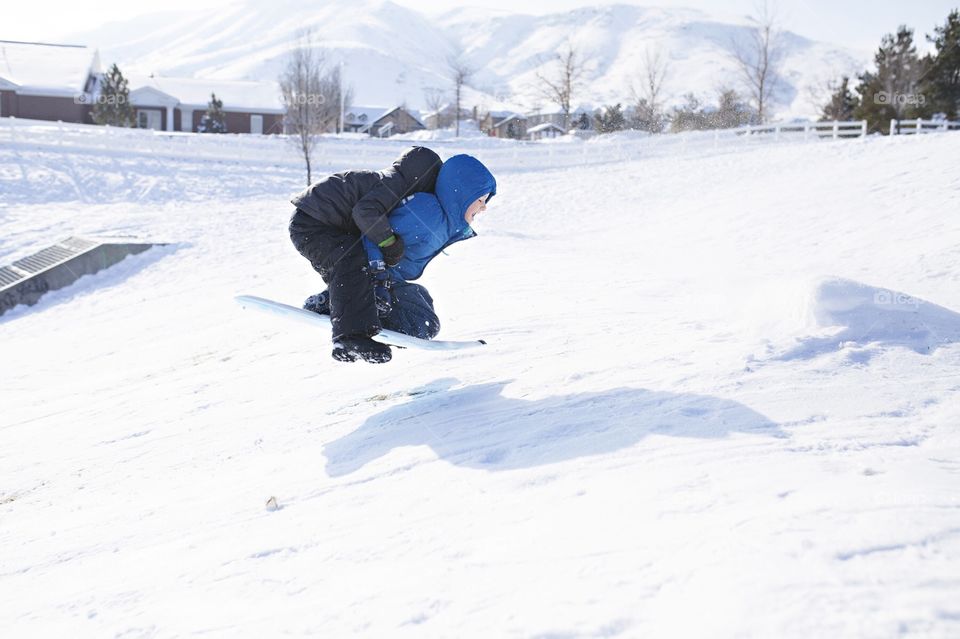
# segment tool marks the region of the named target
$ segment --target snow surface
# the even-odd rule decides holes
[[[487,348],[448,355],[399,350],[388,365],[339,364],[330,359],[328,335],[240,310],[232,296],[246,292],[296,304],[322,284],[287,239],[288,196],[304,182],[295,154],[281,140],[19,124],[17,140],[0,137],[0,264],[72,234],[129,234],[167,243],[1,317],[3,403],[0,430],[0,632],[5,637],[341,636],[524,637],[954,637],[960,635],[960,401],[960,229],[955,221],[960,187],[955,134],[829,142],[721,143],[693,135],[545,145],[438,141],[442,156],[465,150],[490,163],[498,179],[498,195],[477,223],[479,238],[452,247],[431,265],[422,281],[435,297],[445,339],[485,338]],[[325,138],[318,150],[319,170],[386,165],[401,147],[397,142]]]

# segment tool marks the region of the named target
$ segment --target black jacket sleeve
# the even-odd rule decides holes
[[[352,218],[363,234],[378,245],[392,235],[388,215],[405,198],[415,192],[432,192],[435,188],[436,180],[442,161],[435,152],[425,147],[414,147],[403,154],[388,168],[381,172],[383,177],[379,184],[359,200],[352,210]]]

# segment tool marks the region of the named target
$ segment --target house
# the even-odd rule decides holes
[[[91,123],[92,97],[96,91],[102,71],[98,53],[85,46],[40,43],[0,40],[0,117],[12,116],[22,118],[80,123]]]
[[[352,132],[365,133],[371,136],[382,137],[425,129],[422,122],[405,108],[401,106],[391,108],[351,106],[344,109],[344,117],[343,128],[345,132]]]
[[[129,79],[130,101],[135,110],[137,127],[169,131],[197,132],[213,93],[222,103],[227,133],[278,134],[283,132],[283,118],[285,111],[277,83],[231,80],[216,80],[172,77],[151,75],[146,77],[133,76]]]
[[[451,103],[446,103],[436,110],[425,114],[422,119],[427,128],[432,130],[448,128],[454,126],[457,112],[455,105]],[[477,120],[477,108],[475,105],[472,109],[460,108],[460,118],[461,123],[468,120]]]
[[[480,130],[490,136],[501,138],[523,139],[526,135],[528,122],[526,116],[510,111],[491,111],[486,113],[480,123]]]
[[[592,128],[593,118],[593,112],[583,106],[581,106],[570,112],[568,121],[565,126],[567,130],[576,128],[581,129],[587,129]],[[558,110],[549,112],[539,112],[527,114],[528,124],[531,127],[550,122],[560,127],[564,127],[564,113]]]
[[[446,128],[453,125],[455,118],[455,114],[456,110],[454,105],[448,103],[443,105],[436,110],[423,115],[422,120],[427,128],[433,130]]]
[[[564,135],[565,133],[564,129],[560,126],[552,122],[546,122],[532,127],[527,130],[527,138],[531,140],[550,139]]]

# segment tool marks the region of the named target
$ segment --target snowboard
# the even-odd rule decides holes
[[[235,298],[242,307],[256,310],[311,324],[316,327],[332,328],[329,316],[320,314],[257,296],[242,295]],[[379,342],[393,346],[423,350],[458,350],[478,347],[486,344],[484,340],[457,341],[427,340],[385,329],[371,338]]]

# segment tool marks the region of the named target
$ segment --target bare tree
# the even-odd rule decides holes
[[[455,132],[456,137],[459,137],[460,130],[461,108],[463,97],[463,88],[475,71],[466,63],[462,52],[458,53],[447,58],[447,63],[449,76],[454,85],[455,97],[455,112],[454,116],[456,125]]]
[[[644,66],[641,70],[640,87],[631,89],[635,104],[635,122],[640,129],[656,133],[662,132],[665,127],[667,118],[663,111],[661,102],[664,83],[669,74],[670,66],[669,61],[664,57],[659,49],[648,48],[645,52]]]
[[[423,87],[425,105],[430,113],[436,114],[435,124],[435,128],[442,128],[449,125],[444,115],[440,112],[446,101],[446,92],[442,89],[435,87]]]
[[[548,77],[537,70],[536,76],[540,83],[540,89],[543,97],[559,106],[563,114],[563,129],[568,130],[570,123],[570,114],[573,97],[579,88],[585,69],[577,50],[568,39],[565,48],[555,54],[553,61],[559,64],[555,72]]]
[[[299,34],[296,46],[290,52],[288,58],[279,78],[280,87],[286,111],[284,121],[285,131],[292,134],[292,139],[304,157],[307,173],[307,185],[312,183],[311,160],[317,134],[322,132],[326,122],[322,75],[323,65],[323,56],[314,46],[312,35],[308,30]]]
[[[645,52],[645,59],[642,74],[642,84],[640,97],[646,99],[652,108],[660,108],[663,86],[669,74],[670,68],[669,60],[663,56],[661,50],[648,48]]]
[[[324,74],[321,69],[320,93],[324,98],[319,106],[320,128],[321,132],[333,129],[340,133],[340,124],[341,106],[350,105],[354,94],[350,87],[344,86],[341,67],[337,64]]]
[[[731,42],[730,54],[738,69],[756,109],[758,119],[762,123],[769,118],[772,97],[780,81],[779,71],[784,53],[781,34],[774,12],[765,0],[757,10],[758,16],[749,18],[753,25],[746,37]]]

